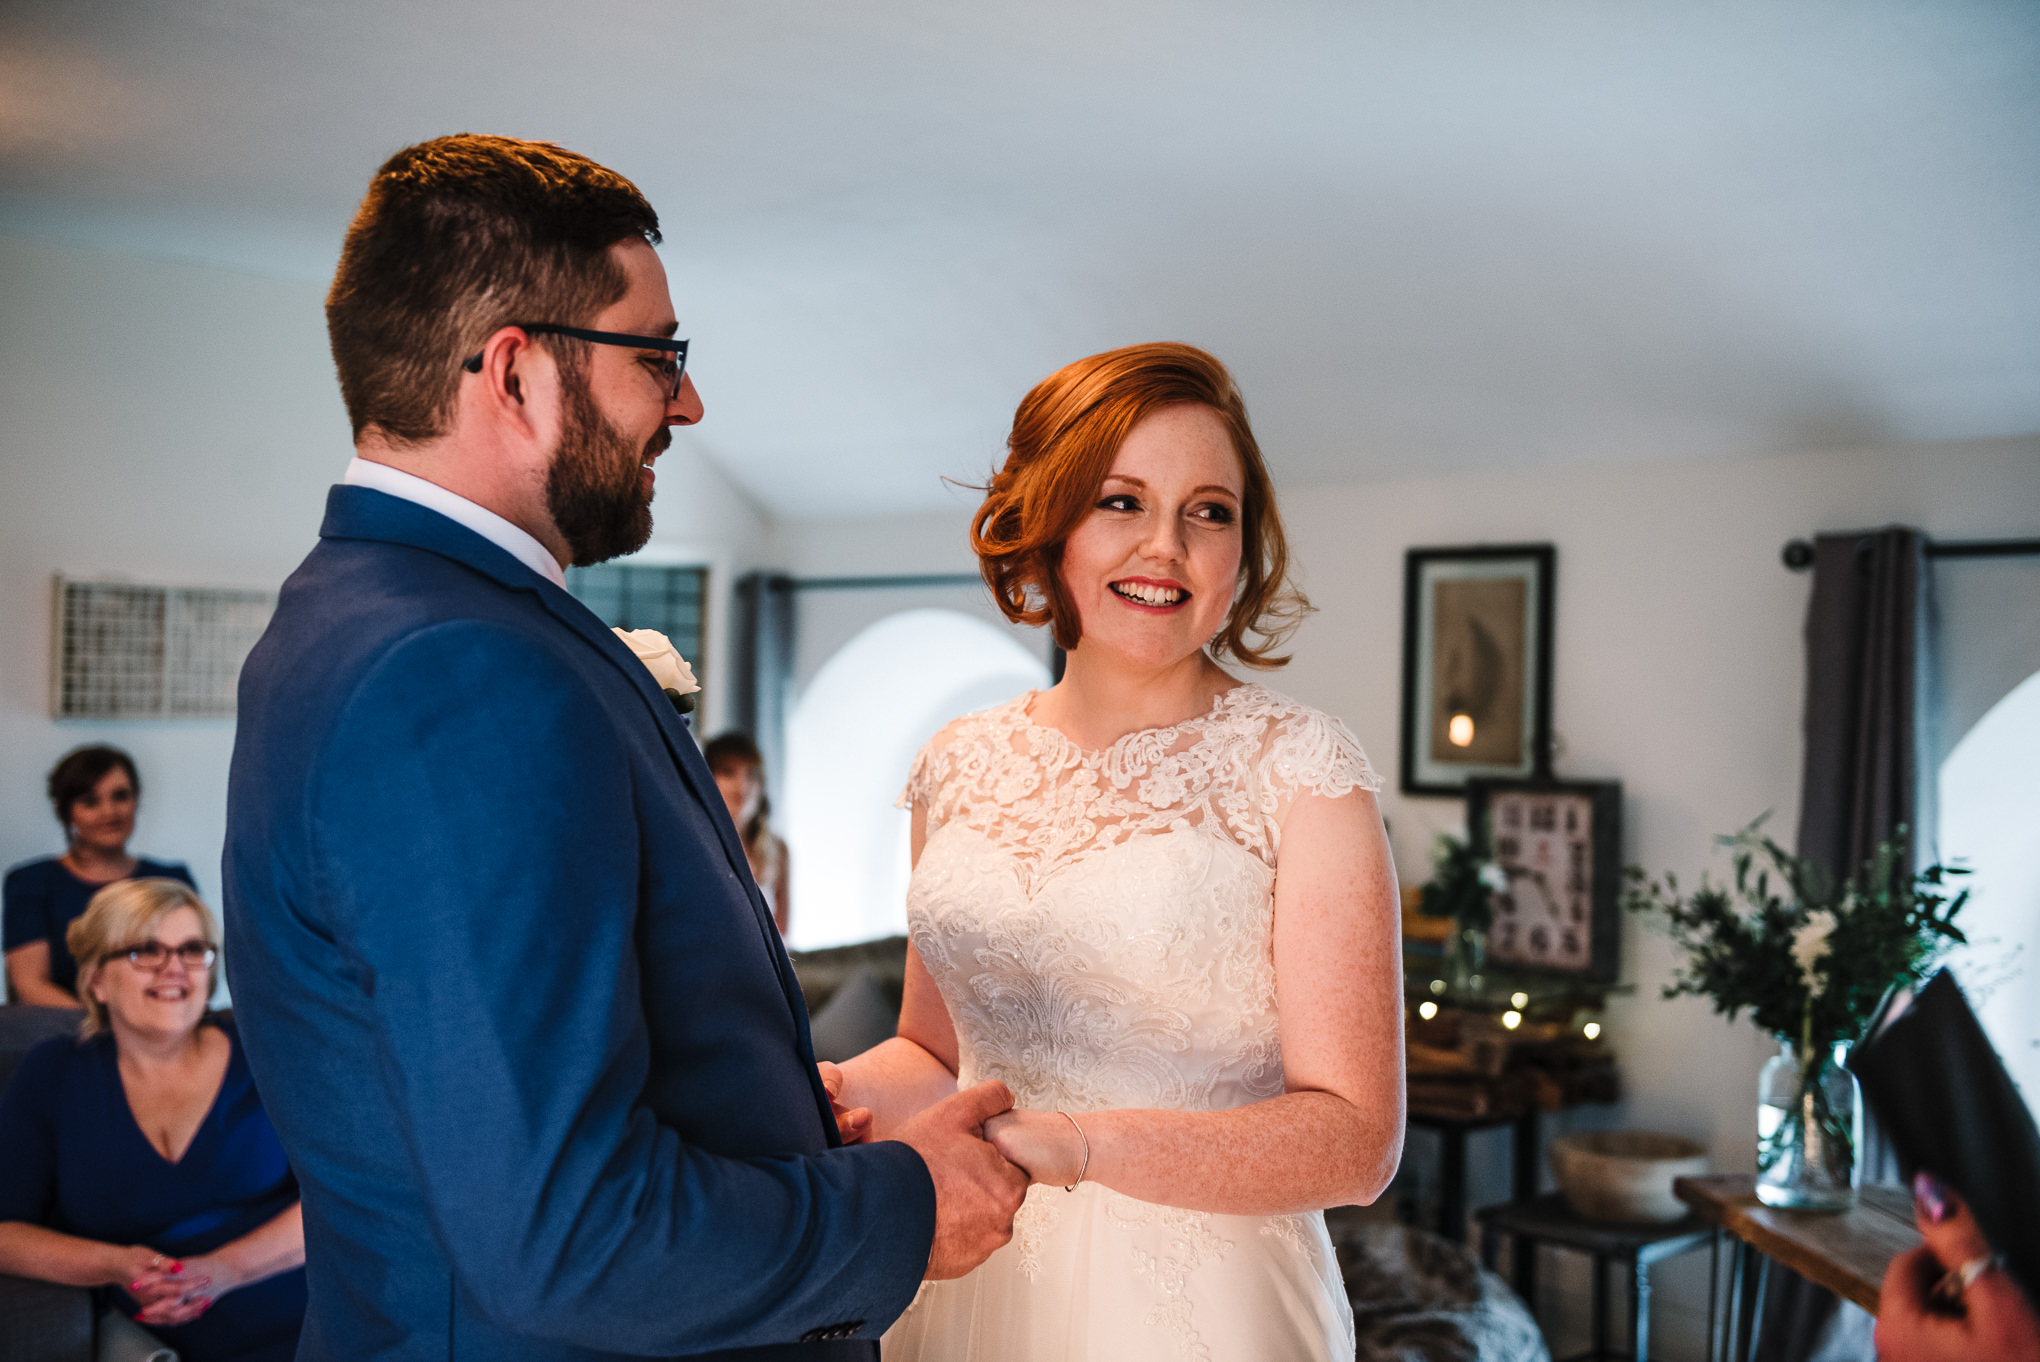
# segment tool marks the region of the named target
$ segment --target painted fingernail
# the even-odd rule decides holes
[[[1917,1201],[1924,1210],[1930,1223],[1940,1223],[1948,1217],[1948,1192],[1930,1172],[1921,1171],[1914,1177],[1913,1188]]]
[[[171,1264],[170,1272],[174,1274],[182,1273],[184,1269],[184,1265],[180,1262]]]

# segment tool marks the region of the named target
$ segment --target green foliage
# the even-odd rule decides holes
[[[1506,884],[1506,879],[1497,863],[1470,843],[1443,833],[1433,847],[1433,877],[1421,889],[1420,911],[1428,916],[1454,919],[1461,930],[1485,932],[1492,923],[1492,899],[1496,888]]]
[[[1672,938],[1688,955],[1663,996],[1704,996],[1731,1019],[1747,1008],[1757,1025],[1824,1054],[1836,1041],[1857,1039],[1888,987],[1924,978],[1947,949],[1966,940],[1953,921],[1969,897],[1967,889],[1951,894],[1951,879],[1970,873],[1965,868],[1935,865],[1913,876],[1902,872],[1904,830],[1877,848],[1858,874],[1837,885],[1824,866],[1796,857],[1763,833],[1763,817],[1718,842],[1732,851],[1733,889],[1707,882],[1683,898],[1673,875],[1654,881],[1639,867],[1627,867],[1624,905],[1632,912],[1661,915]],[[1804,936],[1816,936],[1827,927],[1817,952]]]

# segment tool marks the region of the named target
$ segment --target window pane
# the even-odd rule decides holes
[[[705,687],[707,674],[703,649],[707,568],[604,564],[568,569],[567,589],[609,626],[628,630],[653,629],[665,634],[690,665],[697,678]]]

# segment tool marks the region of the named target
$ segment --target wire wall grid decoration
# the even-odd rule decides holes
[[[63,719],[232,718],[241,666],[268,624],[276,603],[276,593],[249,589],[183,587],[57,577],[53,579],[52,716]]]

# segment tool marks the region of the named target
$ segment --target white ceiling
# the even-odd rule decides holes
[[[1728,3],[1039,0],[1023,5],[937,0],[579,0],[351,0],[6,0],[0,7],[0,229],[323,280],[367,176],[397,146],[463,128],[557,140],[630,174],[655,202],[709,420],[690,437],[760,502],[781,515],[859,514],[948,504],[938,478],[983,473],[1026,386],[1070,358],[1139,339],[1182,338],[1209,346],[1240,374],[1264,442],[1285,484],[1564,461],[1725,458],[1840,444],[2040,431],[2040,5],[1952,0]]]

